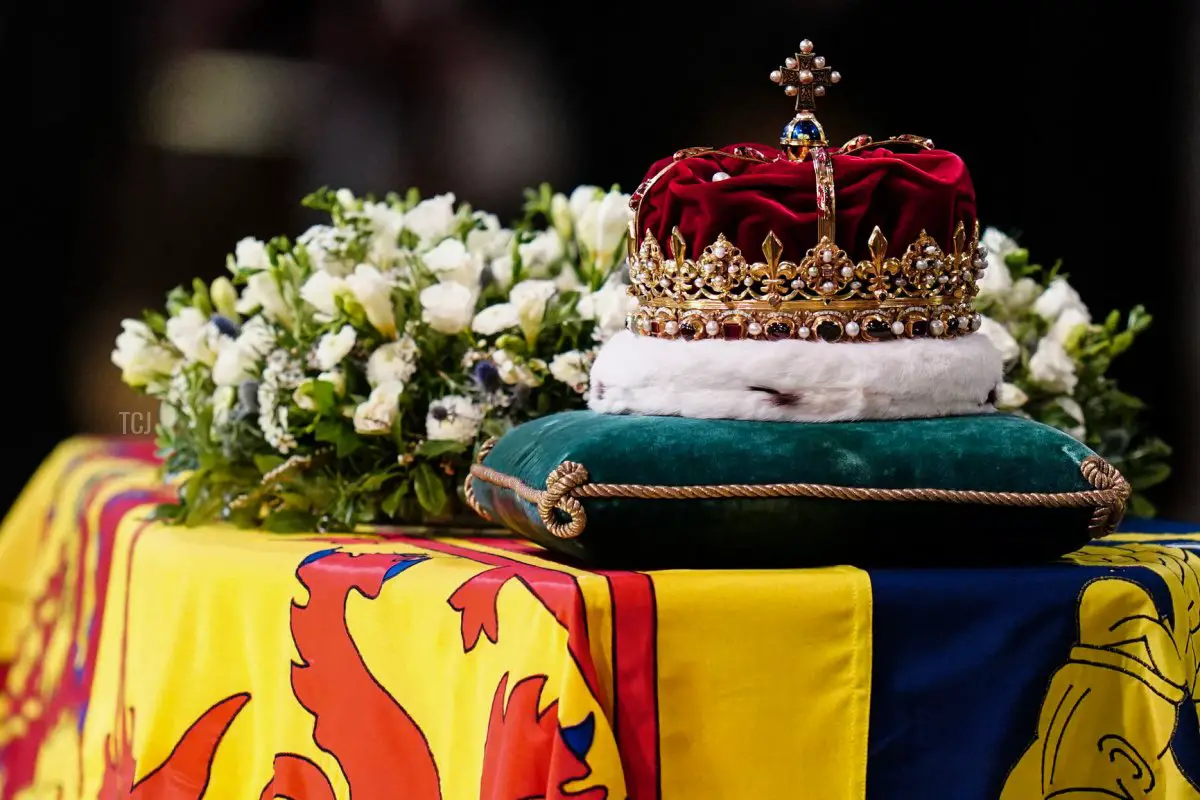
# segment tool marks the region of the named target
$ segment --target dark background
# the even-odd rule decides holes
[[[1151,403],[1153,428],[1176,447],[1174,478],[1151,495],[1166,515],[1200,519],[1200,448],[1195,447],[1200,390],[1200,261],[1196,229],[1197,16],[1194,3],[909,2],[800,0],[710,6],[637,2],[580,3],[384,0],[380,2],[189,0],[83,6],[52,0],[0,10],[0,37],[11,79],[31,74],[33,104],[26,118],[12,90],[5,127],[25,137],[10,149],[6,205],[17,260],[6,269],[5,417],[8,422],[0,498],[3,509],[54,444],[75,432],[122,433],[122,412],[153,408],[122,385],[109,357],[120,319],[161,303],[166,290],[195,276],[216,277],[239,237],[299,233],[311,222],[297,201],[323,184],[373,193],[415,185],[426,195],[443,191],[509,218],[518,214],[522,188],[545,180],[565,190],[584,182],[635,187],[649,163],[683,146],[774,140],[792,105],[765,76],[807,36],[845,78],[818,107],[823,124],[836,143],[856,134],[918,133],[963,156],[973,173],[982,221],[1013,233],[1044,263],[1060,257],[1095,317],[1142,301],[1157,318],[1151,331],[1114,370],[1124,388]]]

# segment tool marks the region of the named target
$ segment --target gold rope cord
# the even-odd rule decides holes
[[[860,501],[903,502],[925,501],[967,504],[1054,508],[1094,508],[1089,530],[1100,533],[1110,532],[1120,520],[1131,489],[1120,472],[1098,456],[1090,456],[1081,463],[1081,473],[1094,489],[1063,493],[1003,492],[915,488],[911,489],[887,489],[799,483],[668,486],[633,484],[589,484],[586,467],[573,462],[564,462],[547,475],[547,490],[532,488],[519,479],[478,463],[471,467],[471,477],[512,491],[537,507],[542,522],[552,534],[560,538],[573,538],[581,533],[586,525],[586,514],[579,499],[621,498],[670,500],[799,497]],[[470,477],[467,482],[469,496],[474,497]]]

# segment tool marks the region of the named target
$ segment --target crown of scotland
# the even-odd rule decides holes
[[[864,134],[831,149],[815,113],[815,101],[842,78],[806,39],[769,78],[796,99],[795,116],[783,127],[778,150],[759,145],[687,148],[656,164],[630,199],[634,212],[629,241],[630,290],[639,307],[627,320],[628,329],[642,335],[690,340],[716,339],[801,340],[832,342],[876,342],[899,338],[958,337],[977,331],[982,321],[972,306],[987,259],[981,244],[971,181],[962,160],[921,136],[903,135],[876,142]],[[845,200],[839,213],[837,195]]]

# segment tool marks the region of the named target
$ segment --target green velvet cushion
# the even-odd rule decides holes
[[[501,439],[481,463],[533,490],[545,490],[551,471],[566,461],[585,466],[588,484],[636,484],[666,487],[733,484],[806,484],[883,489],[933,489],[1058,494],[1094,491],[1080,466],[1094,452],[1053,427],[1016,417],[996,414],[954,418],[819,424],[608,415],[578,410],[550,416],[519,426]],[[1051,558],[1073,550],[1095,534],[1089,530],[1095,506],[1057,508],[1034,504],[1016,506],[924,500],[894,501],[808,497],[665,499],[580,497],[587,521],[574,539],[552,536],[537,506],[513,489],[477,477],[471,480],[480,506],[496,521],[552,549],[590,565],[622,567],[787,566],[845,563],[865,565],[1028,562]],[[550,512],[554,522],[570,521],[561,510]]]

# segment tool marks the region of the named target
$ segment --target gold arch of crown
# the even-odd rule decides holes
[[[822,130],[812,114],[814,99],[841,78],[813,53],[812,42],[803,40],[798,53],[770,75],[796,102],[797,115],[780,140],[787,158],[769,159],[757,149],[741,146],[727,152],[704,146],[677,150],[671,162],[641,184],[630,197],[633,213],[629,238],[630,294],[639,300],[639,309],[627,318],[627,327],[639,334],[671,338],[789,338],[830,341],[881,341],[899,337],[956,336],[978,331],[982,319],[971,307],[986,264],[986,252],[980,244],[976,221],[969,246],[963,222],[957,224],[950,253],[924,231],[899,257],[889,257],[887,236],[876,226],[869,239],[870,258],[856,263],[836,243],[836,206],[832,154],[849,154],[868,147],[901,144],[932,150],[932,140],[907,134],[876,142],[864,134],[853,138],[840,148],[827,148]],[[798,261],[784,260],[781,240],[771,231],[762,245],[763,261],[750,262],[721,234],[695,259],[688,259],[688,244],[676,227],[671,234],[669,258],[649,229],[638,243],[642,201],[653,186],[682,161],[714,154],[743,161],[801,163],[811,158],[815,182],[818,242]],[[820,138],[794,142],[786,134],[801,119],[816,123]]]

